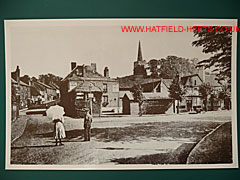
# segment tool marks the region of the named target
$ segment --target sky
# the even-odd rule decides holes
[[[200,60],[207,58],[209,55],[202,53],[202,47],[192,47],[192,42],[196,39],[191,32],[139,32],[126,33],[121,31],[121,25],[193,25],[197,21],[186,21],[182,20],[174,21],[163,21],[155,20],[149,21],[145,20],[139,21],[134,20],[130,21],[122,20],[99,20],[69,20],[33,21],[8,21],[6,24],[7,59],[11,64],[11,71],[15,70],[18,64],[21,71],[21,76],[26,75],[38,77],[41,74],[52,73],[59,76],[64,77],[70,72],[70,62],[77,62],[78,65],[96,63],[98,72],[102,74],[105,66],[109,67],[111,77],[120,77],[133,74],[133,62],[136,61],[137,56],[138,42],[141,41],[141,45],[143,57],[147,61],[151,59],[160,59],[172,55],[187,58],[197,58]]]

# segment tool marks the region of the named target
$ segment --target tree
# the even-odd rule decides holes
[[[220,92],[219,93],[218,98],[223,100],[224,102],[224,108],[230,110],[231,100],[231,86],[229,85],[223,85]]]
[[[151,77],[155,78],[159,77],[160,70],[159,65],[160,65],[160,61],[155,59],[153,59],[149,61],[148,64],[149,67],[147,68],[149,69],[151,73]]]
[[[204,111],[207,111],[208,110],[207,105],[209,95],[213,94],[212,93],[212,89],[210,85],[205,83],[204,83],[200,85],[199,88],[199,93],[200,93],[204,108]]]
[[[143,109],[142,111],[142,106],[144,99],[143,94],[143,90],[140,84],[136,84],[132,87],[131,91],[133,94],[134,99],[137,103],[138,101],[139,107],[139,116],[142,116],[143,112],[142,113]]]
[[[189,59],[184,58],[175,56],[168,56],[165,58],[160,60],[160,65],[159,70],[158,70],[160,75],[159,76],[163,78],[173,78],[176,76],[177,72],[183,74],[181,75],[185,75],[194,74],[198,72],[196,68],[195,67],[197,64],[198,60],[197,58]]]
[[[179,79],[179,75],[177,72],[176,75],[172,82],[171,86],[170,84],[169,93],[169,97],[174,99],[177,100],[177,114],[179,114],[179,112],[180,100],[181,102],[184,94],[185,94],[185,90],[184,89],[181,85],[180,78]]]
[[[58,76],[54,75],[50,73],[47,74],[39,75],[39,80],[44,83],[48,85],[53,84],[57,84],[55,85],[60,86],[62,78]]]
[[[202,31],[198,31],[194,32],[194,36],[198,38],[198,39],[192,42],[192,45],[196,47],[200,47],[199,46],[203,47],[202,52],[207,54],[209,53],[213,55],[210,58],[203,60],[198,63],[197,67],[211,68],[212,67],[214,68],[213,71],[218,73],[217,78],[219,81],[227,78],[229,83],[230,81],[231,83],[231,60],[232,34],[229,27],[228,26],[226,32],[220,31],[222,32],[217,32],[219,31],[219,27],[209,27]]]

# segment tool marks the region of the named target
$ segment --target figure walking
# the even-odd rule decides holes
[[[66,137],[65,130],[63,123],[63,121],[59,119],[54,119],[53,121],[54,125],[54,129],[55,133],[54,132],[55,136],[55,143],[57,144],[55,144],[57,147],[59,141],[59,145],[63,145],[62,140],[62,139]]]
[[[84,119],[84,141],[90,141],[91,131],[92,116],[91,115],[89,112],[89,109],[87,109],[86,112]]]
[[[54,136],[56,144],[57,147],[58,143],[60,144],[58,145],[63,145],[62,143],[62,139],[66,137],[64,125],[64,119],[63,115],[65,114],[64,109],[64,108],[58,105],[54,105],[56,106],[52,106],[46,111],[47,117],[48,115],[51,119],[52,117],[52,121],[54,124]]]

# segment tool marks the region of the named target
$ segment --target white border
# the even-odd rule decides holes
[[[203,164],[193,165],[195,164],[187,165],[14,165],[10,164],[11,144],[11,76],[11,51],[10,44],[11,34],[10,32],[12,27],[17,26],[26,25],[42,22],[46,23],[49,25],[53,25],[56,23],[60,23],[65,26],[68,25],[76,25],[76,21],[81,26],[93,25],[97,26],[116,25],[120,26],[123,25],[132,25],[141,23],[145,25],[152,25],[153,21],[156,25],[166,23],[163,25],[180,25],[184,26],[185,24],[190,26],[198,25],[202,25],[237,26],[237,19],[36,19],[32,20],[4,20],[5,40],[5,47],[6,91],[6,157],[5,168],[8,170],[129,170],[152,169],[205,169],[228,168],[238,168],[238,157],[237,134],[237,78],[236,74],[237,66],[237,34],[235,31],[232,35],[232,130],[233,164]],[[191,24],[187,23],[191,22]]]

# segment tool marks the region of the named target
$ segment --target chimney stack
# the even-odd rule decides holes
[[[109,77],[109,71],[108,67],[105,67],[104,72],[104,77],[110,78]]]
[[[16,80],[19,86],[20,83],[20,71],[19,66],[17,66],[16,71]]]
[[[82,66],[82,77],[84,77],[86,72],[86,69],[84,68],[86,68],[84,64]]]
[[[91,67],[94,72],[97,72],[96,63],[91,63]]]
[[[71,62],[71,71],[75,68],[77,64],[75,63],[77,62]]]

